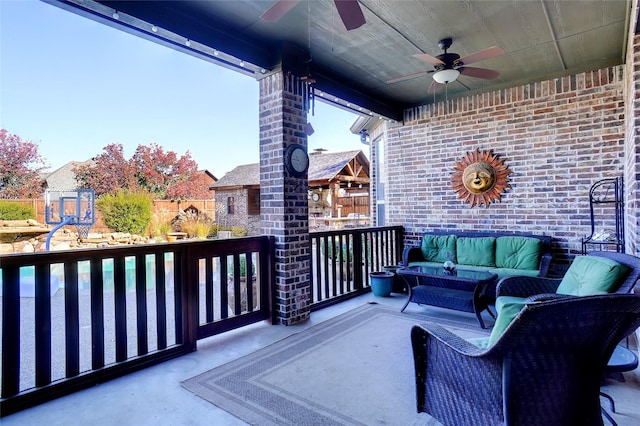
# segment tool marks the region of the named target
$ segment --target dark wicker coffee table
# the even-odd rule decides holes
[[[487,287],[498,280],[498,275],[488,272],[459,269],[452,275],[445,273],[441,267],[418,266],[410,266],[396,270],[396,273],[403,277],[407,283],[408,291],[408,299],[401,311],[405,309],[410,302],[452,309],[465,312],[475,313],[480,325],[484,330],[485,325],[480,313],[485,310],[493,317],[496,318],[489,308],[487,303],[488,299],[485,293]]]

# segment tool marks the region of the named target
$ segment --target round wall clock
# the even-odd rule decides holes
[[[320,199],[320,195],[316,192],[315,191],[312,195],[312,199],[314,202],[318,202]]]
[[[296,177],[303,177],[307,171],[309,166],[309,158],[304,147],[298,144],[295,144],[288,147],[285,152],[284,157],[285,166],[290,174]]]

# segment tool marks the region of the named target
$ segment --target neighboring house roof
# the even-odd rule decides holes
[[[75,174],[72,169],[82,165],[89,165],[93,163],[93,160],[88,160],[83,162],[77,161],[72,161],[64,165],[53,172],[41,174],[41,178],[45,181],[45,188],[54,190],[75,189],[78,187],[78,183],[75,178]],[[198,170],[198,173],[208,176],[211,181],[216,182],[217,178],[210,172],[206,169]]]
[[[335,179],[352,161],[356,160],[364,169],[367,180],[369,176],[369,161],[361,150],[348,151],[329,153],[313,153],[309,156],[310,160],[308,175],[309,182],[316,181],[330,181]],[[260,185],[260,169],[258,163],[252,163],[236,167],[225,175],[217,182],[210,187],[214,189],[237,187],[256,186]]]
[[[201,174],[206,174],[213,182],[217,182],[218,180],[209,170],[205,169],[197,170],[199,171],[197,172]]]
[[[210,187],[210,188],[215,190],[223,188],[239,187],[255,185],[260,185],[260,176],[259,163],[253,163],[251,164],[241,165],[236,167],[225,175]]]
[[[367,177],[368,175],[368,167],[369,163],[366,157],[361,150],[354,150],[350,151],[338,152],[332,153],[328,152],[318,153],[311,153],[308,176],[308,181],[325,180],[333,180],[356,156],[360,163],[367,166]]]
[[[42,180],[45,180],[45,187],[48,189],[62,190],[69,189],[76,189],[78,186],[73,169],[79,166],[92,163],[92,160],[88,160],[84,162],[72,161],[64,165],[53,172],[44,176]]]

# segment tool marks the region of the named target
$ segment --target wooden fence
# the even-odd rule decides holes
[[[210,219],[215,220],[215,200],[211,199],[203,200],[154,200],[152,206],[154,219],[161,223],[165,222],[169,222],[178,215],[180,211],[185,211],[191,209],[195,209],[202,214],[206,214]],[[14,202],[26,205],[32,206],[36,214],[36,221],[45,225],[45,201],[43,197],[37,199],[28,199],[6,200],[7,201]],[[91,232],[108,232],[111,230],[104,225],[100,212],[96,210],[97,219],[95,225],[91,228]]]

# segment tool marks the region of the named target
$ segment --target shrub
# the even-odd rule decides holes
[[[230,230],[231,230],[232,236],[237,237],[243,237],[247,235],[247,229],[243,227],[239,226],[232,226]]]
[[[212,224],[209,228],[207,237],[212,238],[218,237],[217,236],[217,234],[219,230],[222,230],[222,227],[220,225],[216,224]]]
[[[196,237],[202,239],[206,239],[209,233],[210,228],[210,224],[200,221],[189,221],[189,220],[182,223],[182,232],[186,232],[189,237]]]
[[[241,278],[246,278],[247,268],[246,254],[240,254],[239,259],[239,269]],[[234,274],[234,269],[233,256],[228,256],[228,266],[229,270],[228,275],[233,278]],[[256,267],[255,260],[252,256],[252,276],[256,276]]]
[[[15,202],[4,201],[0,201],[0,220],[16,220],[35,219],[35,212],[32,206],[19,203]]]
[[[102,215],[103,220],[106,226],[117,232],[125,232],[135,234],[144,234],[151,221],[152,213],[152,200],[150,195],[145,192],[137,192],[119,191],[114,194],[105,194],[98,199],[96,203],[98,209]]]
[[[161,222],[156,219],[152,219],[151,223],[149,227],[148,235],[152,237],[164,237],[168,233],[174,231],[171,223],[167,221]]]
[[[232,237],[242,237],[247,236],[247,228],[240,226],[223,226],[219,224],[212,224],[209,228],[208,237],[215,238],[217,237],[219,231],[230,231]]]

